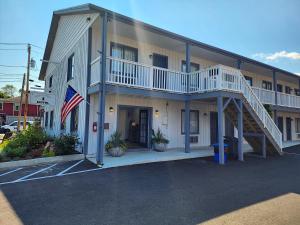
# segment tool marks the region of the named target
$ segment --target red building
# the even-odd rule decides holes
[[[0,99],[0,125],[7,124],[18,119],[18,115],[20,107],[20,96],[17,97],[16,97],[5,99]],[[29,104],[28,109],[28,120],[33,120],[39,117],[40,115],[40,107],[39,105]],[[25,99],[23,99],[22,104],[22,116],[24,115],[24,111]]]

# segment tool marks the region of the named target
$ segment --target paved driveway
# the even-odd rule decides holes
[[[174,224],[195,225],[204,222],[210,224],[221,224],[225,221],[229,224],[283,224],[300,224],[300,198],[300,147],[293,149],[288,149],[290,153],[280,157],[273,157],[266,160],[255,158],[246,158],[245,163],[233,161],[224,166],[218,165],[209,160],[197,159],[148,164],[77,173],[65,176],[51,177],[1,185],[0,206],[0,224],[16,224],[20,223],[34,225],[60,224],[101,225],[121,224],[140,225],[146,224],[161,225]],[[81,170],[91,168],[83,162]]]

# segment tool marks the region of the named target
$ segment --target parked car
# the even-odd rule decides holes
[[[18,123],[18,121],[14,121],[10,123],[11,124],[1,126],[2,129],[9,129],[11,131],[17,131]],[[26,122],[27,126],[30,125],[31,125],[35,122],[33,121],[28,121]],[[20,130],[24,129],[23,128],[23,121],[21,121],[20,124]]]

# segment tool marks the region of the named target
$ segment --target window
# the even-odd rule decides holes
[[[283,92],[283,86],[281,84],[277,84],[277,91],[279,92]]]
[[[0,102],[0,110],[3,110],[3,102]]]
[[[52,87],[53,75],[51,75],[49,79],[49,88],[51,88]]]
[[[299,135],[300,131],[300,118],[296,118],[295,121],[296,129],[296,133],[298,133]]]
[[[286,94],[291,94],[291,88],[288,86],[286,86],[285,89]]]
[[[248,76],[244,76],[246,80],[250,86],[253,86],[253,78]]]
[[[200,65],[196,63],[191,62],[190,65],[190,72],[192,72],[199,71],[200,69]],[[182,72],[186,72],[186,61],[184,60],[182,60],[181,69]]]
[[[268,90],[272,90],[272,82],[266,81],[262,81],[262,88]]]
[[[48,112],[46,112],[45,115],[45,127],[49,126],[48,125]]]
[[[20,105],[19,103],[14,103],[14,111],[19,111]]]
[[[126,60],[136,62],[138,61],[138,50],[135,48],[134,48],[120,44],[115,43],[111,43],[111,55],[112,57]]]
[[[70,131],[73,132],[77,132],[78,128],[78,118],[79,110],[79,106],[76,106],[71,112],[71,122],[70,126],[71,124]]]
[[[50,113],[50,128],[53,128],[53,122],[54,116],[54,112],[53,109]]]
[[[65,130],[66,128],[66,121],[65,119],[63,123],[61,123],[61,127],[60,128],[61,130]]]
[[[300,89],[294,89],[295,93],[295,95],[300,96]]]
[[[190,134],[199,134],[199,111],[195,110],[190,110]],[[181,133],[184,134],[185,132],[185,110],[182,110],[181,113]]]
[[[68,62],[67,75],[67,81],[68,81],[74,78],[74,54],[73,54],[68,58]],[[50,83],[50,81],[48,82]],[[50,84],[48,85],[50,86]]]

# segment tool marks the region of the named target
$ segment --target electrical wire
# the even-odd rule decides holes
[[[18,68],[22,67],[20,68],[26,68],[26,66],[14,65],[0,65],[0,67],[20,67]]]

